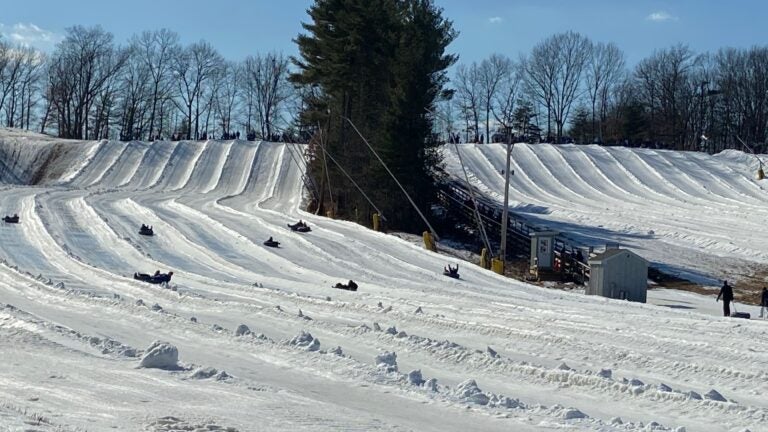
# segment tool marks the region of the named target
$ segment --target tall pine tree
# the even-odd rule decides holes
[[[302,118],[309,125],[321,130],[326,150],[350,175],[385,214],[391,227],[416,231],[424,228],[418,217],[396,185],[344,118],[352,120],[422,209],[426,209],[434,197],[437,168],[440,162],[432,132],[432,107],[447,80],[446,69],[458,59],[444,52],[456,35],[451,24],[431,0],[317,0],[308,12],[312,22],[302,24],[307,33],[296,37],[301,57],[293,60],[300,70],[291,77],[294,82],[314,89]],[[335,165],[328,161],[327,172],[320,153],[310,167],[310,173],[321,187],[323,199],[320,204],[325,210],[332,209],[341,217],[368,216],[372,211],[369,204]]]

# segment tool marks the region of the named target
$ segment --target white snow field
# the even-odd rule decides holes
[[[719,318],[714,298],[665,290],[651,291],[658,305],[628,303],[528,285],[461,262],[461,280],[443,277],[442,267],[456,260],[390,235],[374,232],[352,223],[322,218],[300,211],[303,188],[297,158],[302,146],[246,141],[168,142],[70,142],[5,130],[0,133],[0,213],[19,213],[20,224],[0,224],[0,430],[39,430],[438,431],[753,431],[768,430],[768,321]],[[652,229],[671,246],[651,258],[687,267],[693,250],[710,257],[718,252],[747,257],[765,233],[757,230],[765,200],[736,157],[713,157],[598,148],[532,147],[514,150],[534,160],[554,159],[534,172],[520,161],[515,176],[515,200],[548,208],[550,220],[581,226],[567,215],[582,216],[585,237],[595,223],[621,234]],[[491,189],[496,187],[494,147],[466,147],[475,178]],[[133,280],[133,273],[157,270],[175,272],[169,288]],[[663,162],[709,167],[685,172],[657,168]],[[330,285],[352,279],[359,284],[357,293],[334,289]],[[285,225],[302,218],[313,231],[296,234]],[[141,223],[154,226],[155,237],[138,236]],[[270,236],[281,243],[278,249],[261,245]],[[579,162],[578,175],[565,168]],[[615,168],[624,166],[622,181]]]
[[[768,273],[768,230],[764,227],[768,219],[768,180],[755,181],[758,163],[753,156],[731,150],[712,156],[697,152],[681,152],[635,148],[521,143],[513,146],[510,182],[510,208],[532,223],[562,232],[583,245],[603,248],[607,243],[620,245],[633,250],[664,271],[706,285],[719,285],[723,279],[739,280],[765,277]],[[506,144],[477,145],[463,144],[458,147],[470,177],[470,182],[490,198],[503,203]],[[454,145],[444,150],[448,171],[458,178],[464,179]]]

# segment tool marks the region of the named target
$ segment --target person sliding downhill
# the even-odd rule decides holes
[[[350,280],[349,280],[347,284],[337,283],[335,284],[334,288],[351,291],[357,291],[358,287],[358,286],[354,281]]]
[[[450,263],[447,267],[444,267],[444,275],[454,278],[459,278],[459,272],[458,274],[459,267],[457,263],[456,267],[451,267]]]

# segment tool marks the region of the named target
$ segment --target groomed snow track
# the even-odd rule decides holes
[[[302,173],[288,153],[304,151],[299,145],[237,141],[177,142],[65,142],[3,130],[0,148],[21,147],[13,175],[4,175],[0,191],[0,212],[20,214],[21,224],[0,226],[0,424],[16,425],[39,421],[43,430],[191,430],[195,428],[251,430],[380,431],[674,430],[684,425],[689,431],[760,430],[768,419],[768,345],[765,322],[727,320],[688,310],[612,301],[522,284],[462,263],[460,281],[443,277],[440,271],[451,260],[403,240],[349,223],[321,218],[301,211]],[[142,351],[157,339],[178,347],[180,369],[137,369]],[[133,271],[149,272],[174,270],[170,290],[132,280]],[[46,170],[31,186],[23,161],[34,161],[41,151],[51,151]],[[396,352],[399,371],[375,364],[374,358],[385,352]],[[361,286],[358,292],[335,291],[330,285],[352,278]],[[312,233],[294,233],[285,225],[301,218],[310,224]],[[412,384],[406,374],[415,369],[438,383]],[[141,223],[154,226],[155,237],[138,236]],[[269,235],[281,242],[279,249],[261,246]],[[755,210],[760,206],[758,193],[744,198]],[[475,164],[494,161],[473,149]],[[609,184],[602,192],[620,197],[619,186]],[[252,333],[234,336],[239,324],[246,324]],[[646,190],[640,184],[626,193]]]
[[[514,146],[511,168],[514,173],[510,178],[510,209],[532,224],[562,232],[583,245],[601,248],[608,244],[618,244],[636,251],[664,271],[707,284],[716,285],[721,278],[741,279],[768,274],[768,230],[764,229],[768,214],[768,182],[755,180],[757,163],[752,156],[730,150],[713,156],[703,153],[612,147],[521,143]],[[465,144],[458,146],[473,185],[489,199],[501,204],[503,199],[506,146],[502,144],[479,145]],[[454,146],[446,146],[444,152],[448,170],[457,180],[463,177]]]

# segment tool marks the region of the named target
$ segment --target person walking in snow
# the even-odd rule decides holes
[[[723,302],[723,308],[724,316],[729,317],[730,315],[730,302],[734,300],[733,290],[731,286],[729,285],[726,279],[723,284],[717,297],[716,301],[719,301],[722,296]]]
[[[760,317],[763,318],[768,318],[768,313],[764,314],[764,311],[768,310],[768,288],[764,287],[761,294],[761,308]]]

